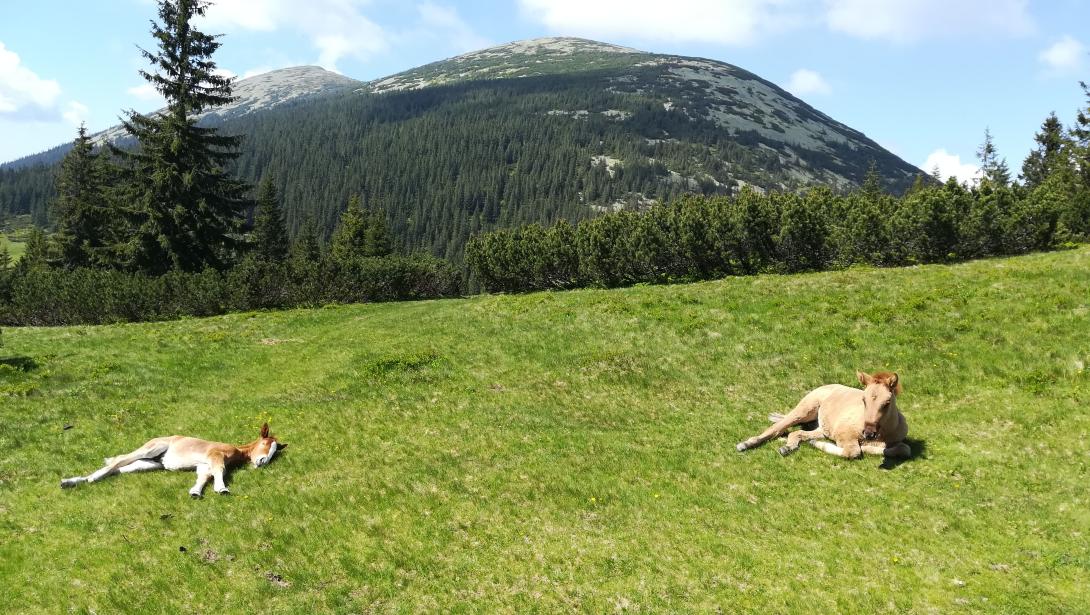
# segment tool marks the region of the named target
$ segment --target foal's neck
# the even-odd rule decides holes
[[[233,446],[234,451],[231,453],[229,461],[233,464],[243,464],[251,460],[252,451],[259,441],[255,441],[250,443]]]

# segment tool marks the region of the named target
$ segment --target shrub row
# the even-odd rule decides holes
[[[0,325],[55,325],[94,324],[171,319],[186,316],[207,316],[237,311],[315,306],[324,304],[426,299],[460,295],[461,274],[446,261],[427,256],[389,256],[353,259],[342,263],[328,258],[277,263],[248,259],[226,272],[209,270],[199,273],[171,272],[158,277],[112,270],[81,269],[67,270],[38,267],[18,267],[0,276]]]
[[[918,186],[901,198],[867,190],[841,196],[821,187],[805,193],[760,193],[746,188],[736,197],[688,197],[641,211],[622,211],[587,220],[575,227],[563,222],[549,228],[533,225],[476,235],[466,246],[466,261],[477,282],[488,291],[514,292],[594,286],[611,287],[633,284],[696,280],[764,272],[794,272],[830,269],[859,264],[886,266],[939,262],[1048,249],[1060,242],[1090,236],[1090,211],[1085,196],[1075,197],[1061,185],[1047,182],[1031,192],[1015,187],[985,185],[971,190],[954,182]]]

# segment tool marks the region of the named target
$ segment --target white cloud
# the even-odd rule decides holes
[[[799,69],[792,74],[785,89],[797,96],[802,97],[808,95],[828,95],[832,93],[832,88],[820,73],[807,69]]]
[[[1038,57],[1041,62],[1045,64],[1051,74],[1062,74],[1079,72],[1087,55],[1087,48],[1079,41],[1070,36],[1065,36],[1041,52]]]
[[[239,79],[247,79],[251,77],[266,73],[276,69],[272,66],[266,65],[262,65],[248,70],[243,72]],[[283,69],[283,66],[279,67]]]
[[[423,28],[446,39],[455,52],[461,53],[481,49],[489,46],[491,42],[478,34],[462,19],[454,8],[440,5],[429,1],[417,6],[418,12]]]
[[[1025,35],[1035,31],[1035,24],[1028,12],[1028,0],[825,0],[826,21],[830,29],[861,38],[887,40],[904,43],[926,38],[972,33],[996,33],[1008,35]]]
[[[20,57],[0,42],[0,114],[16,116],[23,119],[47,120],[58,118],[57,103],[61,93],[61,87],[56,81],[43,79],[22,64]]]
[[[295,0],[219,0],[209,7],[205,20],[207,29],[242,30],[269,32],[284,29],[294,30],[309,38],[318,55],[317,63],[330,70],[336,70],[336,64],[343,59],[350,58],[364,61],[388,48],[389,36],[383,29],[364,15],[362,9],[369,3],[365,0],[310,0],[306,3]]]
[[[222,27],[237,27],[244,30],[268,32],[275,30],[289,19],[290,3],[283,2],[276,0],[220,0],[209,8],[206,19],[210,25]]]
[[[151,83],[146,82],[140,85],[128,88],[126,93],[144,103],[152,103],[160,107],[165,105],[166,101],[163,97],[154,87]]]
[[[523,13],[558,34],[572,34],[605,39],[625,37],[658,41],[684,41],[731,45],[750,44],[770,34],[782,33],[824,23],[830,30],[856,37],[904,43],[935,37],[961,36],[978,33],[1024,36],[1035,31],[1035,23],[1028,10],[1028,0],[674,0],[664,3],[660,0],[518,0]]]
[[[63,119],[74,126],[78,126],[86,121],[89,115],[89,108],[85,105],[77,101],[71,101],[66,104],[62,113]]]
[[[673,0],[667,3],[657,0],[518,0],[524,14],[542,23],[554,32],[604,38],[631,37],[649,40],[688,41],[733,45],[750,43],[765,34],[792,28],[801,23],[804,0]]]
[[[940,178],[944,181],[951,177],[956,177],[959,181],[972,183],[978,180],[981,174],[980,169],[977,165],[962,162],[959,155],[949,153],[941,147],[931,153],[921,167],[924,171],[931,172],[937,168]]]

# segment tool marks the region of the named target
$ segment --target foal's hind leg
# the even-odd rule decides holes
[[[165,467],[160,462],[148,459],[140,459],[129,464],[123,467],[118,470],[119,473],[133,473],[138,472],[162,470]]]
[[[740,452],[753,448],[767,441],[780,435],[790,427],[816,420],[821,402],[812,399],[808,395],[789,413],[760,434],[739,443],[735,448]]]
[[[143,446],[128,454],[105,459],[105,466],[87,476],[62,479],[60,487],[65,488],[73,487],[81,483],[93,483],[107,476],[118,472],[129,465],[142,460],[155,458],[165,453],[170,444],[163,439],[155,439],[148,442]]]

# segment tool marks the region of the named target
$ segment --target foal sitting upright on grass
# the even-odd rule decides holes
[[[278,450],[278,441],[269,432],[268,424],[264,423],[261,429],[259,438],[248,444],[237,446],[182,436],[156,437],[129,454],[106,458],[104,467],[85,477],[75,477],[61,480],[61,488],[73,487],[81,483],[92,483],[112,474],[157,470],[195,470],[197,475],[196,483],[188,492],[195,498],[202,496],[203,488],[211,477],[214,481],[214,488],[217,493],[224,494],[230,493],[224,482],[224,472],[228,468],[250,462],[256,468],[267,465]]]
[[[740,452],[757,446],[780,435],[793,426],[817,421],[817,428],[794,431],[788,436],[787,444],[779,449],[780,455],[787,455],[797,450],[802,442],[808,441],[815,447],[828,453],[848,458],[859,458],[863,453],[878,454],[895,458],[908,458],[912,451],[904,441],[908,433],[907,421],[896,406],[896,397],[902,391],[897,373],[884,372],[871,375],[858,371],[859,382],[864,386],[863,390],[836,384],[826,385],[813,390],[786,416],[774,414],[769,417],[774,423],[770,428],[758,435],[738,444],[736,448]]]

